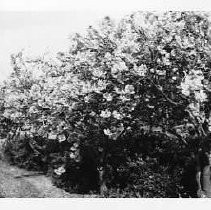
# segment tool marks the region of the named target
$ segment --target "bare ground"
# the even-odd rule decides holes
[[[96,197],[96,196],[77,194],[70,194],[63,190],[58,188],[52,184],[50,178],[35,172],[29,171],[13,166],[12,166],[5,162],[0,160],[0,197],[13,198],[75,198],[92,197]]]

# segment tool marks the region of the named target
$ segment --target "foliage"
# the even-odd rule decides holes
[[[117,184],[118,188],[112,188],[104,195],[107,197],[145,197],[143,198],[152,197],[179,197],[182,187],[180,184],[180,180],[177,178],[180,177],[182,173],[181,169],[176,171],[179,174],[170,174],[167,167],[160,166],[160,164],[156,163],[156,159],[152,160],[154,159],[148,157],[148,159],[144,160],[141,158],[132,161],[128,161],[125,165],[118,174],[117,180],[125,180],[125,186],[123,187]]]
[[[138,12],[122,19],[117,25],[107,16],[97,28],[89,27],[85,35],[76,34],[72,36],[69,51],[57,53],[57,58],[28,58],[22,53],[11,56],[13,71],[10,77],[2,89],[4,97],[1,101],[1,116],[10,121],[11,136],[8,136],[7,155],[13,158],[13,162],[26,166],[30,165],[45,166],[41,170],[47,171],[53,168],[53,175],[60,185],[71,186],[75,183],[85,183],[98,175],[97,168],[102,167],[107,174],[105,179],[109,187],[108,177],[122,163],[127,170],[133,170],[129,164],[135,164],[135,176],[140,177],[129,185],[132,173],[128,179],[128,185],[131,191],[133,185],[141,187],[141,196],[166,196],[171,194],[166,187],[171,185],[171,175],[161,173],[166,165],[165,154],[177,152],[177,157],[188,147],[192,139],[201,139],[209,135],[210,129],[210,54],[210,24],[205,14],[200,14],[196,12],[167,12],[162,14],[146,12]],[[158,151],[154,158],[158,161],[156,170],[150,162],[145,165],[143,171],[138,160],[127,163],[127,159],[132,156],[132,147],[130,142],[134,142],[134,139],[142,139],[143,135],[152,135],[163,139],[167,142],[161,145],[154,143]],[[88,175],[83,181],[74,179],[85,170]],[[158,186],[158,191],[151,191],[150,186]],[[95,178],[91,185],[96,186],[99,178]],[[151,182],[149,178],[149,172],[156,178]],[[152,142],[146,142],[140,148],[144,148]],[[148,156],[152,155],[153,150],[148,149]],[[69,179],[72,170],[76,174]],[[87,170],[85,162],[89,161],[89,167]]]

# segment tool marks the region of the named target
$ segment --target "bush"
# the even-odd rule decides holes
[[[169,173],[168,168],[160,165],[152,158],[147,158],[147,160],[143,160],[142,158],[136,158],[138,159],[128,161],[126,165],[118,168],[118,172],[114,180],[114,186],[109,189],[104,195],[104,197],[141,197],[146,198],[150,197],[153,198],[160,197],[158,198],[165,197],[180,197],[181,189],[182,189],[180,181],[181,174],[182,172],[182,168],[176,169],[175,168],[174,173]]]
[[[118,188],[125,192],[144,197],[170,197],[179,196],[177,174],[179,178],[183,167],[181,163],[189,154],[187,150],[191,139],[209,135],[210,129],[210,84],[209,71],[211,59],[210,54],[210,24],[206,15],[195,12],[169,12],[161,14],[146,12],[137,12],[121,20],[117,25],[107,16],[97,28],[89,27],[85,36],[76,33],[71,39],[71,46],[68,52],[64,53],[60,52],[55,59],[40,58],[30,59],[20,53],[11,57],[13,72],[1,91],[4,98],[0,98],[1,106],[1,116],[8,120],[12,126],[3,126],[4,131],[11,129],[12,135],[8,140],[5,152],[12,163],[31,169],[41,170],[52,175],[56,184],[69,190],[73,189],[84,192],[97,189],[106,185],[110,190]],[[34,70],[40,73],[34,74]],[[173,161],[168,160],[169,156]]]

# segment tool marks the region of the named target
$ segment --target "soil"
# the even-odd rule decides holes
[[[40,174],[33,171],[29,171],[10,165],[4,161],[0,160],[0,197],[11,198],[70,198],[97,197],[93,195],[71,194],[69,193],[61,189],[60,189],[53,185],[50,178],[45,176],[45,175]]]

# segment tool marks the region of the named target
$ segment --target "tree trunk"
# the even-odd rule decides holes
[[[100,167],[98,170],[99,174],[99,181],[100,195],[103,195],[101,196],[105,195],[105,194],[107,191],[106,181],[105,176],[105,168],[104,167]]]

